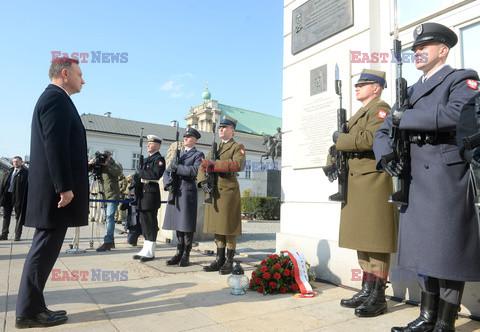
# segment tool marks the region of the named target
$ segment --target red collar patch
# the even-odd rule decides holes
[[[379,118],[381,119],[385,119],[387,115],[387,112],[382,110],[379,110],[378,115]]]
[[[477,90],[478,86],[478,82],[474,80],[470,79],[467,79],[467,86],[471,88],[472,89]]]

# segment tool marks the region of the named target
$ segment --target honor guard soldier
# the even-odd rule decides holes
[[[170,188],[175,185],[175,188],[170,190],[168,201],[170,202],[175,194],[173,204],[167,204],[164,221],[162,228],[168,230],[175,230],[178,242],[177,245],[177,252],[171,259],[166,261],[167,265],[189,266],[189,256],[192,248],[194,233],[196,229],[197,209],[197,197],[196,178],[202,160],[205,154],[194,147],[201,135],[198,131],[190,127],[184,134],[184,149],[180,154],[179,161],[173,160],[167,169],[163,178],[164,186]],[[176,184],[171,185],[171,180],[173,175],[177,175]]]
[[[347,193],[347,202],[342,205],[339,238],[339,246],[357,250],[358,261],[362,271],[362,290],[349,299],[341,300],[341,306],[349,308],[355,308],[355,315],[362,317],[373,317],[384,313],[387,308],[385,296],[386,282],[390,264],[390,253],[396,252],[398,221],[397,206],[388,202],[386,198],[393,193],[393,181],[388,175],[377,172],[373,147],[374,132],[379,128],[390,111],[390,106],[380,98],[384,88],[386,88],[385,72],[376,70],[364,69],[355,85],[356,97],[363,105],[348,121],[348,129],[346,133],[338,131],[334,132],[333,139],[337,150],[346,152],[348,160]],[[331,182],[338,177],[337,170],[333,169],[328,175]]]
[[[241,200],[237,173],[244,169],[246,160],[245,149],[243,144],[236,142],[233,138],[237,124],[237,120],[225,116],[221,121],[219,127],[219,136],[222,140],[218,147],[215,160],[216,161],[212,161],[211,152],[202,162],[197,178],[198,186],[204,189],[207,194],[212,194],[213,198],[213,204],[209,205],[205,204],[205,214],[204,233],[215,233],[215,241],[217,248],[217,253],[215,261],[208,266],[204,267],[205,272],[217,271],[221,274],[228,274],[232,272],[237,236],[241,235]],[[214,173],[217,177],[217,185],[212,188],[208,186],[207,173]],[[225,257],[225,249],[227,252],[227,257]]]
[[[159,230],[157,218],[157,214],[161,204],[159,186],[158,180],[162,177],[165,170],[165,161],[159,152],[162,141],[160,137],[153,135],[147,135],[147,150],[151,155],[145,159],[140,170],[134,175],[135,182],[140,181],[141,185],[138,201],[138,207],[141,226],[145,241],[143,247],[139,253],[133,256],[134,259],[138,259],[142,261],[147,261],[155,259],[155,254],[157,234]]]
[[[473,107],[473,98],[476,92],[469,84],[472,80],[478,81],[478,74],[472,70],[456,70],[445,64],[451,48],[456,45],[458,38],[452,30],[438,23],[423,23],[415,29],[413,47],[416,68],[423,71],[423,75],[408,91],[409,104],[406,110],[396,105],[375,135],[374,150],[378,167],[393,176],[404,176],[409,185],[408,204],[401,207],[400,216],[398,266],[403,269],[413,270],[419,275],[421,293],[420,316],[405,327],[394,327],[391,331],[454,331],[456,316],[460,306],[465,281],[480,281],[480,245],[478,223],[475,211],[473,190],[469,182],[468,165],[461,159],[456,142],[455,131],[461,111],[464,107]],[[393,125],[408,134],[410,166],[395,159],[390,161],[386,158],[391,152],[389,132]],[[408,173],[401,174],[406,168]]]

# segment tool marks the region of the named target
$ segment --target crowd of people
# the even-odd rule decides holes
[[[395,104],[392,109],[380,96],[387,86],[386,72],[364,68],[355,86],[356,99],[363,105],[349,120],[347,126],[334,132],[332,138],[334,146],[330,151],[343,151],[348,160],[346,201],[342,205],[338,246],[356,250],[359,264],[363,272],[361,290],[351,298],[339,301],[341,306],[354,309],[354,315],[361,317],[374,317],[387,312],[386,291],[391,253],[398,252],[398,267],[418,272],[420,277],[421,301],[419,318],[403,327],[393,327],[391,331],[453,331],[466,281],[480,281],[480,243],[469,162],[480,164],[480,148],[466,150],[457,136],[475,134],[479,129],[470,125],[476,118],[474,105],[479,77],[475,71],[454,69],[446,64],[447,56],[458,40],[454,32],[439,23],[424,23],[415,28],[413,49],[417,60],[414,64],[424,75],[408,89],[408,106]],[[157,234],[159,230],[157,216],[161,203],[160,189],[168,190],[168,202],[162,229],[176,232],[177,251],[165,264],[184,267],[189,265],[197,218],[197,190],[204,190],[211,200],[206,206],[204,232],[214,234],[217,249],[214,261],[202,269],[207,272],[232,273],[237,238],[241,233],[241,203],[237,173],[244,169],[246,158],[244,145],[234,140],[237,120],[227,117],[221,119],[218,132],[221,142],[206,156],[194,147],[201,135],[194,127],[185,130],[181,152],[168,164],[159,152],[163,139],[153,134],[147,136],[148,155],[134,175],[124,178],[121,166],[108,151],[88,161],[85,130],[70,96],[81,91],[84,82],[78,60],[66,58],[52,60],[49,73],[51,83],[38,100],[33,113],[30,170],[22,166],[22,157],[13,157],[13,167],[3,179],[0,190],[0,202],[4,210],[1,240],[7,240],[12,210],[16,215],[15,241],[21,240],[22,224],[36,229],[22,274],[16,310],[16,328],[53,326],[67,322],[66,310],[51,311],[46,307],[43,292],[48,276],[58,256],[68,227],[88,225],[89,197],[88,171],[94,171],[102,184],[106,206],[106,234],[97,252],[115,249],[115,222],[124,221],[129,245],[136,246],[140,234],[144,236],[143,248],[132,258],[144,262],[155,259]],[[393,176],[405,178],[408,185],[408,204],[398,208],[387,199],[394,193]],[[408,133],[402,138],[408,141],[408,159],[402,159],[392,150],[391,135],[392,127]],[[341,176],[334,166],[327,175],[330,182]]]

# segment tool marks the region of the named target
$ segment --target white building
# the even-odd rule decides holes
[[[352,280],[352,269],[358,269],[356,251],[338,247],[340,204],[327,201],[329,196],[337,191],[337,183],[329,183],[321,168],[325,163],[328,147],[332,144],[331,135],[336,126],[336,111],[339,102],[334,89],[335,65],[338,64],[343,85],[343,107],[352,115],[361,107],[360,103],[355,100],[353,87],[363,68],[382,70],[387,73],[388,87],[381,97],[393,106],[395,95],[395,65],[392,61],[394,22],[393,0],[346,0],[328,1],[284,0],[284,39],[283,138],[281,232],[277,234],[277,250],[294,249],[305,253],[307,261],[314,267],[317,277],[358,288],[359,283]],[[453,68],[473,68],[480,72],[478,37],[480,33],[480,3],[476,1],[447,0],[443,1],[425,1],[399,0],[399,38],[402,42],[406,62],[403,66],[404,75],[411,86],[421,75],[408,60],[410,48],[413,43],[413,31],[418,24],[429,21],[443,24],[454,30],[459,37],[459,42],[452,50],[447,61]],[[480,316],[480,285],[473,283],[467,283],[463,299],[463,311]],[[387,294],[419,301],[419,290],[416,281],[407,282],[393,281],[392,286],[387,289]],[[392,269],[396,269],[396,255],[392,255]]]

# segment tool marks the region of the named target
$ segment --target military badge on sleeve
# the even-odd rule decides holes
[[[158,164],[160,165],[158,166],[163,166],[163,162],[161,161],[160,160]]]
[[[382,110],[379,110],[378,115],[379,118],[381,119],[385,119],[387,115],[387,112]]]
[[[243,156],[245,153],[244,149],[240,149],[240,152]]]
[[[472,89],[477,90],[478,86],[478,82],[474,80],[470,79],[467,79],[467,86],[471,88]]]

